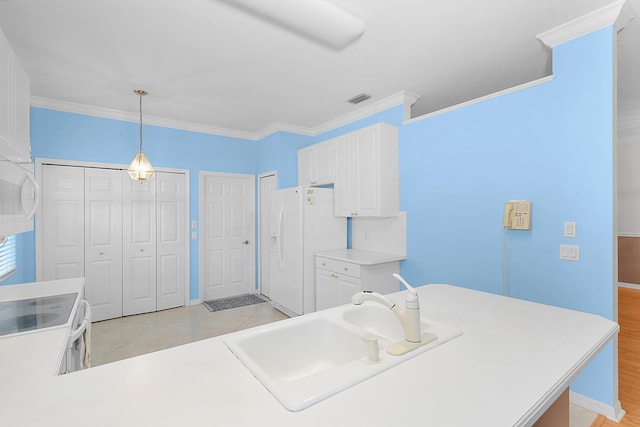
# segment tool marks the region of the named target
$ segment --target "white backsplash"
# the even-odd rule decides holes
[[[406,212],[400,212],[399,217],[381,218],[352,218],[352,248],[362,250],[385,253],[398,254],[406,256]]]

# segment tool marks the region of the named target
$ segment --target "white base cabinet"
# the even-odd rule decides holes
[[[362,264],[338,260],[316,255],[316,310],[320,310],[350,303],[353,295],[363,290],[369,290],[384,294],[400,291],[400,283],[391,275],[399,272],[399,261],[395,261],[376,264]]]

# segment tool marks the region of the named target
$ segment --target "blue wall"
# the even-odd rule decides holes
[[[138,150],[139,134],[139,125],[134,123],[37,108],[31,108],[31,136],[32,150],[34,158],[45,158],[127,164]],[[257,167],[257,142],[241,139],[218,136],[154,126],[145,125],[143,131],[143,148],[155,167],[186,169],[190,170],[190,221],[199,221],[199,171],[209,171],[254,174]],[[190,293],[192,300],[199,297],[199,240],[190,240]],[[35,267],[35,260],[30,263]]]
[[[448,283],[501,294],[503,280],[502,231],[501,226],[503,203],[511,199],[529,199],[533,206],[531,231],[505,231],[509,252],[509,294],[514,297],[581,310],[612,318],[613,191],[612,124],[613,110],[613,30],[609,27],[554,48],[554,77],[552,81],[404,125],[401,106],[313,137],[280,132],[257,142],[150,126],[144,126],[145,151],[156,166],[191,170],[191,221],[198,221],[198,177],[200,170],[257,174],[277,169],[280,188],[297,185],[297,149],[381,121],[400,126],[400,208],[408,212],[408,259],[401,264],[402,273],[411,283]],[[137,124],[32,108],[32,145],[34,156],[102,162],[128,163],[137,148]],[[613,348],[609,345],[572,387],[576,392],[613,406]],[[27,270],[35,268],[33,233],[26,233],[18,240],[20,263]],[[199,297],[198,241],[191,241],[191,299]],[[581,262],[559,261],[560,243],[580,244]],[[577,222],[577,239],[563,238],[563,221]],[[34,280],[33,270],[21,272],[28,281]]]
[[[613,297],[612,257],[613,251],[613,127],[613,32],[608,28],[556,47],[553,52],[554,78],[550,82],[409,124],[400,129],[400,167],[401,209],[408,212],[408,259],[402,264],[402,274],[412,283],[450,283],[501,294],[503,284],[502,227],[503,202],[512,199],[532,200],[532,229],[528,231],[507,230],[509,294],[515,297],[595,313],[612,319]],[[610,345],[572,387],[574,391],[613,406],[613,349]],[[561,243],[580,244],[580,262],[561,261],[558,256]],[[578,238],[563,238],[563,221],[576,221]]]

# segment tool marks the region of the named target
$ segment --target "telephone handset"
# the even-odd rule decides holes
[[[530,225],[531,203],[532,202],[523,200],[508,201],[504,207],[503,228],[507,229],[524,230],[530,230]]]

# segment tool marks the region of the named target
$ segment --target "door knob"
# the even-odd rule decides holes
[[[248,240],[244,240],[242,243],[242,244],[247,245],[250,243]]]

